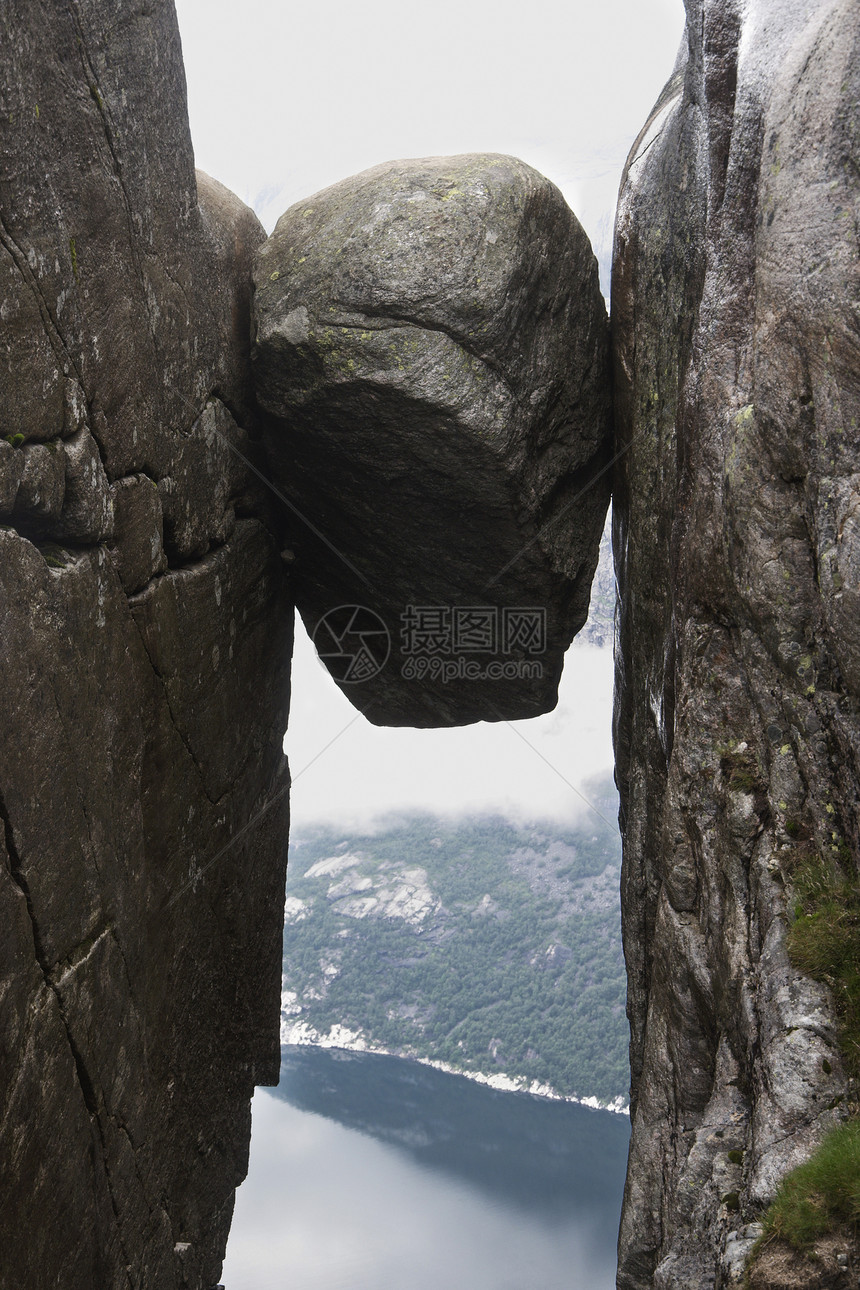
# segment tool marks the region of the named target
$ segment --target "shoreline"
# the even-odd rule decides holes
[[[549,1084],[543,1084],[536,1080],[529,1081],[523,1076],[511,1076],[504,1073],[492,1074],[461,1069],[440,1060],[424,1057],[406,1050],[394,1051],[368,1041],[362,1033],[336,1023],[325,1035],[304,1021],[300,1021],[282,1013],[280,1036],[280,1046],[315,1047],[381,1055],[413,1061],[443,1072],[461,1076],[499,1091],[526,1093],[549,1100],[565,1102],[629,1117],[629,1103],[620,1096],[608,1103],[589,1096],[562,1095]]]

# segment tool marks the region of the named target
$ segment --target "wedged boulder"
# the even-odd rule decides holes
[[[265,441],[277,484],[293,506],[296,592],[302,616],[339,685],[376,724],[431,726],[534,716],[554,706],[564,650],[585,620],[607,502],[610,418],[606,314],[589,240],[555,186],[518,159],[492,154],[390,162],[347,179],[287,210],[255,259],[256,346],[252,353],[258,399],[269,418]]]

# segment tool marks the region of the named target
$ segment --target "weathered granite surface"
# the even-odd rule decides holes
[[[626,449],[616,475],[614,548],[620,590],[615,735],[624,840],[623,909],[632,1035],[633,1133],[620,1243],[619,1286],[625,1290],[738,1285],[752,1234],[745,1226],[772,1197],[780,1176],[803,1158],[841,1113],[845,1082],[828,990],[793,971],[784,948],[792,870],[804,855],[824,853],[856,868],[858,857],[860,478],[860,351],[858,241],[860,206],[860,7],[855,0],[688,0],[687,53],[630,155],[618,209],[613,282],[613,331],[618,447]]]
[[[343,690],[377,724],[430,726],[534,716],[554,706],[564,649],[585,621],[609,492],[610,387],[605,309],[590,241],[554,185],[517,159],[492,154],[391,162],[338,183],[288,210],[256,259],[254,374],[259,401],[269,414],[265,439],[272,468],[293,509],[296,601],[312,636],[328,612],[344,605],[363,605],[386,625],[392,651],[383,668],[359,683],[349,674]],[[508,633],[504,612],[532,608],[546,617],[546,642],[538,649]],[[498,638],[458,632],[459,612],[475,606],[499,610]],[[435,618],[404,618],[411,606],[437,611]],[[433,622],[438,644],[410,629]],[[518,663],[537,664],[537,675],[511,675]],[[331,662],[338,682],[344,678],[341,656]],[[487,667],[506,668],[498,679],[483,675]],[[455,672],[461,657],[473,674]]]
[[[251,1089],[276,1077],[287,778],[280,744],[287,708],[291,607],[279,512],[248,463],[265,466],[249,359],[252,258],[264,239],[254,216],[219,185],[193,172],[176,21],[169,1],[13,0],[0,10],[4,76],[0,82],[0,766],[0,1285],[206,1290],[217,1280],[236,1186],[246,1167]],[[793,971],[785,950],[786,908],[797,861],[822,851],[857,866],[860,657],[858,138],[860,0],[689,0],[688,51],[630,157],[618,212],[613,293],[618,450],[614,546],[619,588],[615,733],[625,849],[623,896],[635,1116],[620,1246],[621,1290],[738,1285],[757,1218],[782,1176],[841,1114],[846,1087],[829,992]],[[511,158],[403,163],[350,180],[288,214],[258,258],[258,372],[266,444],[290,507],[295,576],[308,622],[337,603],[366,603],[391,621],[395,657],[357,701],[376,722],[428,724],[532,714],[551,703],[560,650],[585,617],[606,498],[604,484],[582,490],[608,460],[605,326],[590,249],[552,186]],[[551,641],[540,685],[399,684],[399,616],[408,605],[547,607]],[[755,1284],[781,1285],[776,1261]]]
[[[252,1086],[277,1079],[281,909],[286,849],[286,773],[281,746],[287,705],[291,603],[268,509],[231,445],[251,454],[248,370],[250,254],[264,235],[252,213],[204,175],[195,180],[175,15],[166,0],[76,0],[68,5],[12,0],[0,8],[0,428],[0,819],[0,1285],[23,1288],[204,1290],[217,1281],[237,1183],[245,1174]]]

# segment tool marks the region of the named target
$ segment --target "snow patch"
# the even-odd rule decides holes
[[[524,1092],[534,1096],[582,1105],[590,1109],[608,1111],[616,1114],[629,1115],[629,1104],[622,1095],[606,1103],[595,1097],[563,1096],[548,1084],[500,1073],[486,1074],[482,1072],[462,1070],[448,1063],[418,1056],[408,1051],[394,1052],[370,1041],[364,1033],[339,1024],[333,1025],[327,1033],[321,1032],[307,1022],[296,1018],[295,992],[284,992],[281,1014],[280,1041],[282,1046],[313,1046],[379,1054],[408,1059],[444,1072],[459,1075],[499,1091]],[[291,1001],[286,1005],[288,994]]]
[[[302,921],[308,917],[310,912],[307,902],[296,897],[288,896],[285,901],[284,910],[284,920],[285,924],[294,924]]]
[[[327,892],[327,899],[334,900],[359,892],[366,891],[373,887],[372,878],[352,872],[346,874],[336,882],[330,885]]]
[[[314,863],[304,874],[304,878],[331,876],[358,865],[361,861],[359,856],[351,853],[346,853],[342,855],[325,858]]]

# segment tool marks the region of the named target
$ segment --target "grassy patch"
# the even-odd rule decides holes
[[[803,861],[791,877],[795,903],[787,944],[792,965],[831,988],[840,1024],[840,1043],[848,1075],[855,1082],[860,1075],[860,884],[829,860],[818,856]],[[751,1252],[748,1269],[766,1244],[775,1239],[785,1241],[797,1250],[809,1253],[817,1240],[838,1228],[848,1225],[856,1235],[860,1230],[860,1117],[855,1117],[830,1132],[809,1160],[789,1173],[780,1185],[775,1199],[763,1217],[763,1233]],[[826,1075],[833,1069],[826,1060],[822,1064]]]
[[[48,542],[39,547],[40,552],[47,565],[53,569],[65,569],[71,562],[73,557],[70,552],[52,542]]]
[[[781,1183],[775,1200],[764,1217],[761,1244],[773,1239],[782,1239],[801,1251],[808,1251],[815,1241],[840,1225],[848,1224],[856,1233],[860,1227],[860,1120],[854,1119],[831,1131],[811,1158],[787,1175]]]
[[[832,990],[841,1027],[840,1042],[849,1076],[860,1078],[860,888],[855,878],[848,878],[828,860],[816,858],[804,863],[792,877],[795,899],[794,920],[788,932],[788,951],[792,964],[808,975],[827,984]]]
[[[757,793],[762,785],[761,774],[754,756],[744,740],[739,743],[722,746],[717,749],[720,759],[720,766],[726,781],[729,791],[737,793]]]

